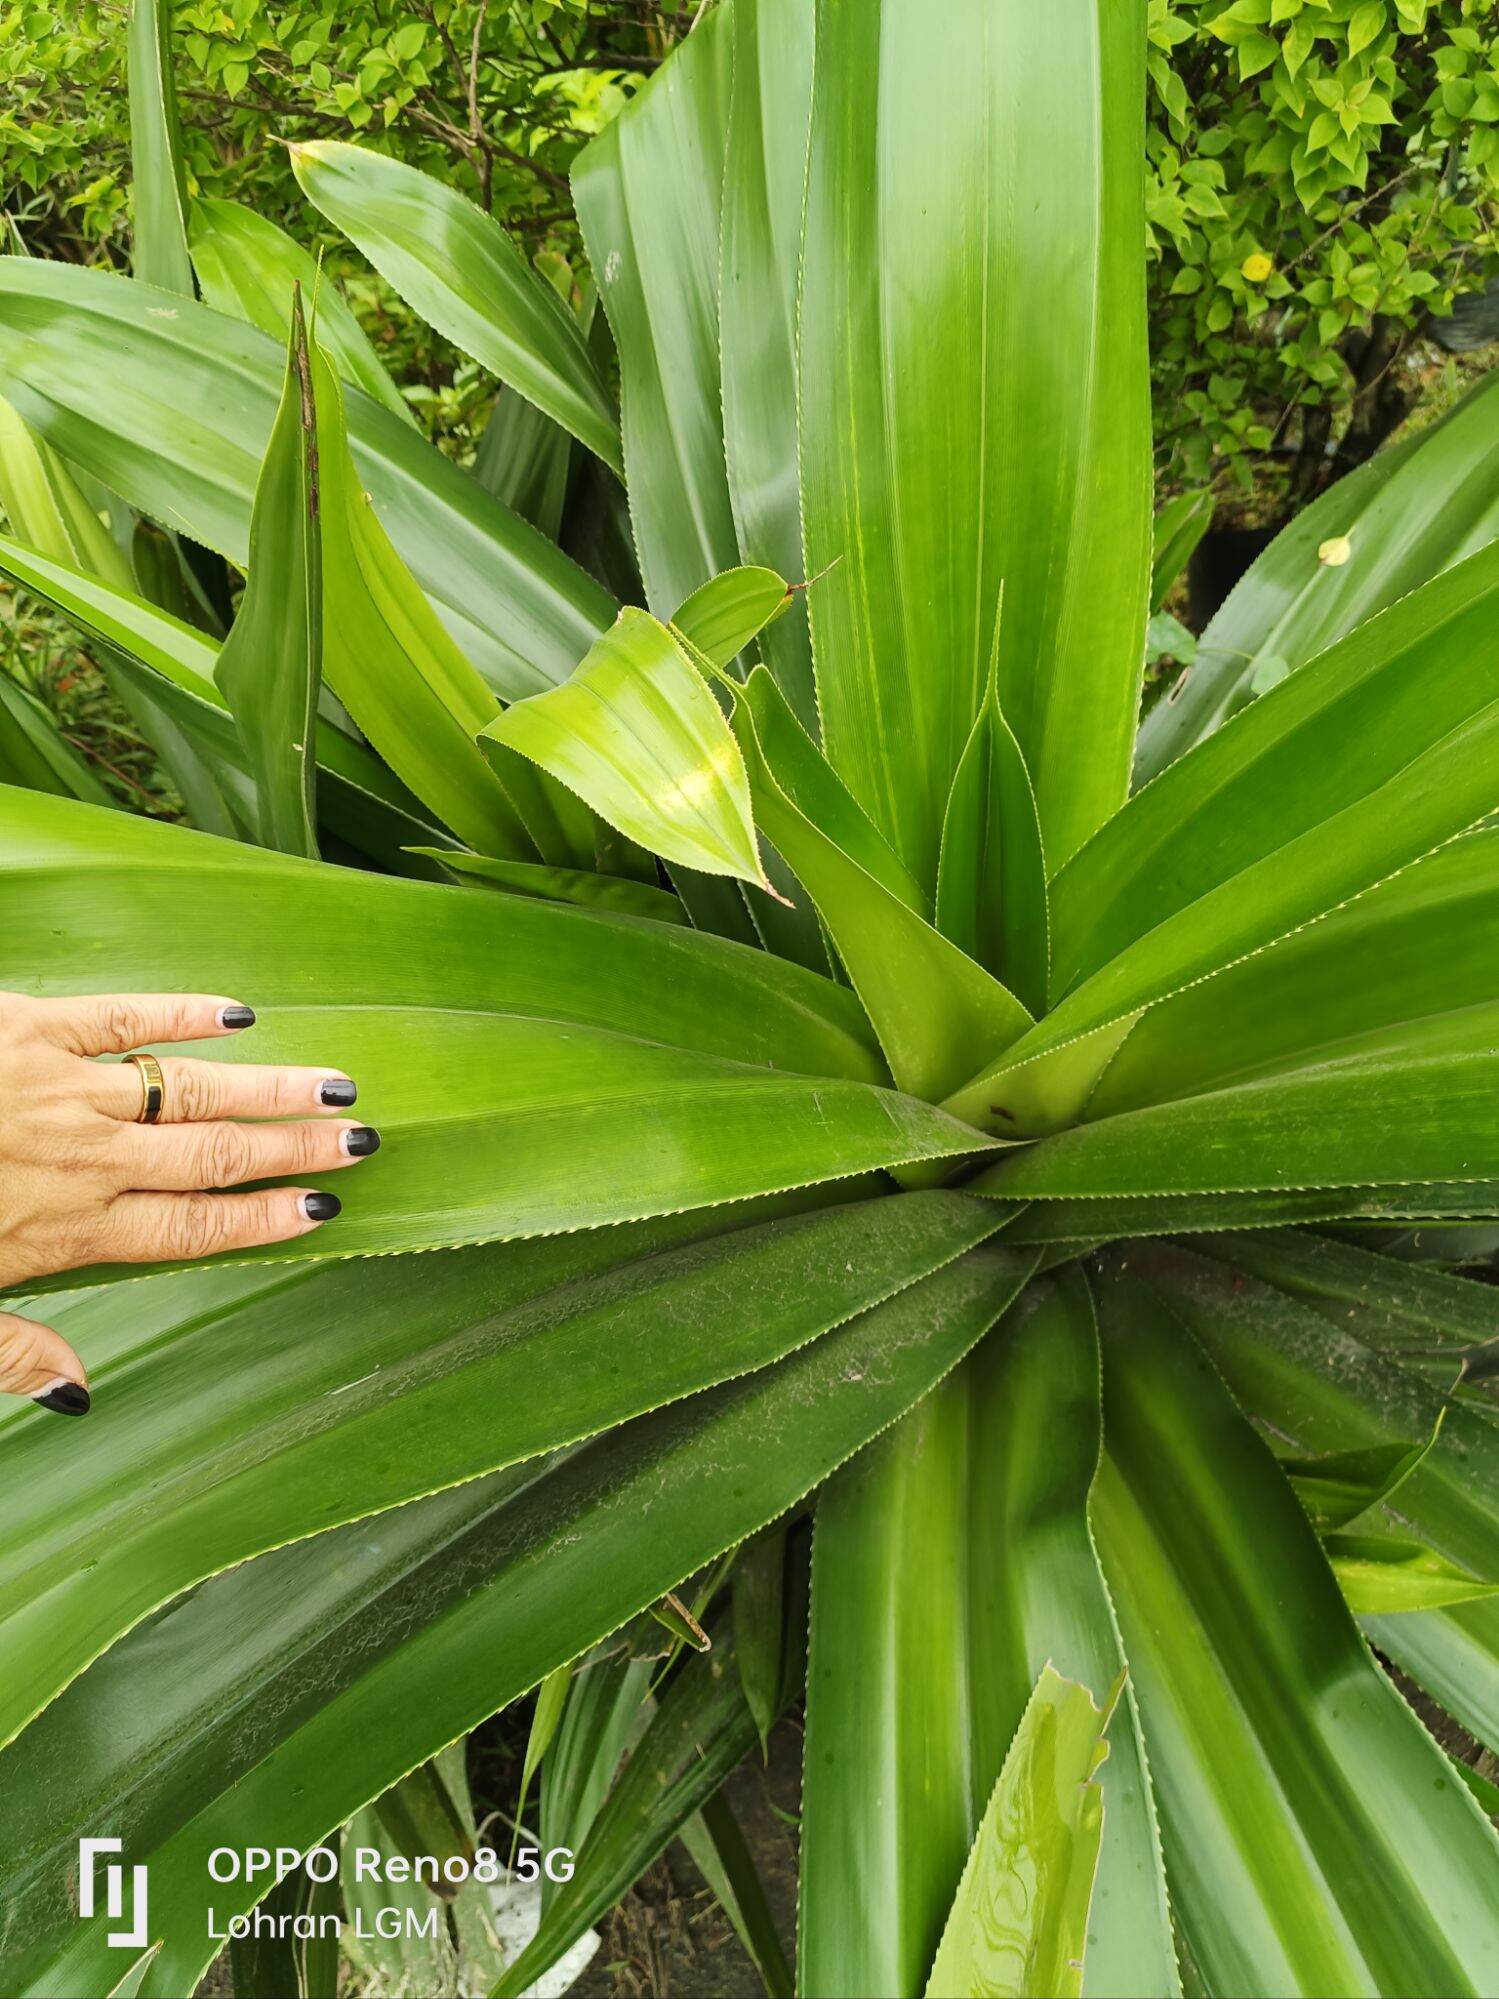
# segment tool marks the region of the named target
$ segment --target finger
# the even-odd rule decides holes
[[[0,1314],[0,1393],[29,1397],[56,1413],[79,1415],[88,1413],[90,1401],[83,1364],[72,1348],[51,1328],[8,1314]]]
[[[100,1239],[100,1254],[112,1262],[145,1262],[188,1260],[295,1239],[336,1218],[342,1207],[336,1195],[318,1190],[278,1187],[248,1193],[124,1194],[110,1205]]]
[[[256,1014],[248,1006],[224,996],[110,994],[36,1001],[32,1017],[45,1038],[77,1055],[121,1054],[148,1044],[206,1038],[240,1031],[254,1024]]]
[[[160,1123],[199,1123],[228,1118],[304,1117],[310,1112],[346,1110],[356,1101],[357,1087],[343,1072],[321,1068],[245,1065],[167,1057],[162,1059],[164,1101]],[[138,1068],[125,1062],[91,1062],[86,1069],[86,1090],[93,1107],[126,1123],[137,1121],[143,1103],[143,1084]]]
[[[227,1122],[151,1127],[121,1126],[114,1161],[123,1187],[133,1191],[192,1191],[226,1188],[256,1180],[320,1174],[348,1166],[378,1150],[380,1139],[372,1128],[344,1121],[252,1125]]]

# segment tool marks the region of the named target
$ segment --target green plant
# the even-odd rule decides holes
[[[1247,491],[1282,519],[1365,458],[1402,422],[1419,396],[1419,338],[1465,294],[1482,293],[1499,271],[1494,215],[1499,186],[1499,53],[1489,0],[1150,0],[1148,71],[1153,108],[1147,145],[1152,347],[1163,475],[1175,483],[1212,478]]]
[[[1493,1786],[1439,1748],[1370,1647],[1499,1749],[1493,1289],[1375,1247],[1379,1225],[1499,1215],[1493,912],[1499,880],[1499,562],[1490,495],[1451,486],[1494,420],[1484,389],[1374,479],[1347,482],[1320,554],[1293,530],[1246,579],[1187,726],[1141,739],[1160,773],[1129,797],[1147,614],[1187,539],[1170,524],[1153,579],[1141,222],[1144,8],[961,0],[941,24],[916,0],[731,0],[578,161],[573,190],[620,366],[620,423],[580,315],[453,189],[348,146],[302,147],[298,178],[422,315],[508,383],[507,509],[307,333],[286,260],[276,331],[109,274],[25,258],[0,262],[0,387],[41,440],[37,525],[0,543],[4,572],[75,618],[168,724],[195,833],[18,787],[0,791],[5,982],[29,990],[234,987],[258,1006],[257,1060],[339,1053],[386,1138],[333,1230],[229,1267],[86,1272],[30,1299],[90,1357],[97,1394],[87,1449],[27,1408],[0,1417],[9,1509],[0,1565],[4,1974],[17,1990],[115,1990],[121,1962],[71,1908],[77,1838],[108,1824],[153,1878],[144,1994],[191,1990],[223,1924],[270,1884],[209,1879],[217,1846],[312,1847],[378,1797],[409,1848],[468,1836],[429,1759],[532,1688],[540,1841],[578,1856],[498,1991],[522,1991],[679,1831],[695,1845],[775,1992],[790,1981],[718,1791],[726,1772],[806,1693],[799,1986],[807,1993],[1039,1992],[1487,1992],[1499,1976]],[[250,571],[223,645],[110,575],[75,474]],[[156,99],[154,216],[170,232],[171,123]],[[1394,505],[1421,523],[1418,553],[1396,548]]]

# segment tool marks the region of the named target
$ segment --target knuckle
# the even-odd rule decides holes
[[[205,1187],[227,1187],[253,1177],[255,1170],[251,1154],[251,1143],[243,1127],[223,1122],[206,1130],[200,1145],[199,1160],[199,1177]]]
[[[132,1048],[150,1039],[143,1010],[132,1000],[111,996],[101,1002],[101,1024],[111,1043],[122,1048]]]
[[[206,1193],[183,1195],[174,1208],[167,1230],[167,1253],[180,1259],[194,1259],[210,1255],[226,1245],[230,1232],[230,1218],[223,1203]]]
[[[287,1161],[283,1171],[296,1172],[318,1169],[327,1164],[328,1156],[336,1150],[336,1135],[328,1128],[312,1124],[285,1127],[287,1146]]]
[[[298,1232],[298,1218],[294,1202],[283,1195],[269,1190],[251,1197],[245,1220],[246,1232],[250,1239],[259,1242],[278,1241]]]
[[[217,1118],[221,1113],[225,1095],[221,1079],[211,1065],[184,1062],[173,1065],[169,1073],[169,1090],[168,1107],[174,1117],[187,1122],[197,1122]]]

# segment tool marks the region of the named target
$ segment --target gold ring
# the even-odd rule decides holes
[[[136,1067],[142,1082],[143,1096],[141,1108],[135,1120],[139,1124],[155,1125],[162,1119],[165,1101],[165,1084],[161,1064],[153,1054],[137,1053],[127,1057],[126,1061]]]

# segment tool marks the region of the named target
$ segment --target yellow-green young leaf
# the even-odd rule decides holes
[[[610,824],[664,859],[711,874],[732,876],[767,886],[756,846],[742,753],[710,690],[669,629],[641,609],[626,608],[561,687],[517,703],[481,731],[480,742],[517,751],[571,788]]]
[[[1077,1999],[1081,1991],[1088,1918],[1102,1837],[1103,1795],[1094,1775],[1109,1752],[1103,1737],[1122,1686],[1122,1675],[1100,1708],[1087,1688],[1064,1678],[1048,1663],[1043,1669],[1010,1747],[965,1867],[926,1988],[929,1999]]]
[[[251,524],[248,580],[232,630],[218,657],[216,677],[232,710],[256,791],[256,830],[260,844],[288,853],[318,857],[314,785],[317,707],[323,644],[322,572],[316,422],[309,346],[299,290],[294,286],[285,385],[257,486]]]
[[[1336,1532],[1323,1537],[1323,1547],[1347,1603],[1356,1614],[1374,1616],[1435,1609],[1499,1595],[1499,1584],[1469,1574],[1419,1542]]]
[[[502,860],[448,848],[417,846],[408,851],[438,862],[469,879],[489,883],[504,891],[685,926],[689,919],[678,897],[667,891],[633,879],[524,862]]]
[[[60,457],[30,429],[10,403],[0,397],[0,505],[16,538],[48,558],[102,577],[119,588],[133,588],[133,578],[125,558]]]
[[[190,212],[190,251],[204,300],[217,310],[255,325],[281,341],[290,336],[292,288],[299,284],[306,299],[315,301],[319,342],[342,377],[414,425],[415,418],[338,289],[303,246],[266,217],[235,201],[197,198]]]
[[[390,542],[362,487],[346,438],[341,387],[329,360],[314,347],[312,357],[319,453],[324,613],[324,673],[368,740],[415,795],[470,846],[488,853],[534,860],[537,854],[512,801],[473,741],[498,712],[498,700],[459,650]]]
[[[722,572],[699,587],[680,605],[671,625],[716,666],[723,669],[792,601],[792,587],[773,569],[748,565]]]

